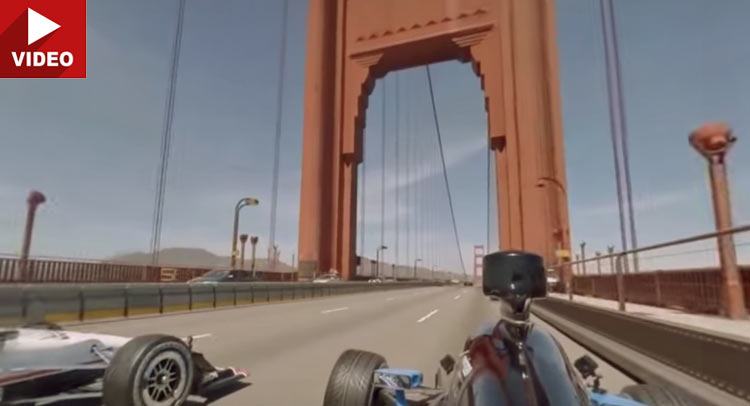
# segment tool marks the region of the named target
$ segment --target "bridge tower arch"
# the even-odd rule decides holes
[[[542,254],[552,264],[556,251],[570,249],[559,85],[554,0],[310,0],[309,6],[304,107],[302,173],[299,232],[299,269],[301,278],[336,268],[345,280],[354,276],[356,251],[357,169],[363,158],[363,133],[368,98],[376,80],[390,71],[455,59],[472,64],[484,91],[490,143],[495,159],[500,247],[504,249],[526,249]]]

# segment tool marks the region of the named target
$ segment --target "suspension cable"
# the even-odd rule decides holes
[[[151,260],[153,266],[158,265],[159,261],[161,235],[168,168],[169,157],[171,146],[173,120],[174,122],[175,98],[178,72],[183,34],[184,18],[186,4],[186,0],[180,0],[178,7],[178,16],[175,40],[173,45],[173,49],[166,107],[164,115],[164,127],[162,137],[159,173],[153,216],[151,243]]]
[[[385,215],[385,164],[386,132],[386,95],[387,83],[386,78],[383,78],[382,106],[381,117],[381,216],[380,227],[381,225],[380,234],[380,247],[385,246],[385,227],[384,217]],[[383,262],[383,257],[384,253],[381,248],[381,254],[380,261]]]
[[[283,109],[284,76],[286,64],[287,30],[288,0],[283,1],[281,32],[281,40],[279,66],[279,74],[277,88],[277,97],[274,148],[274,154],[272,184],[271,209],[269,239],[269,253],[273,252],[271,267],[272,271],[276,269],[276,244],[275,240],[276,236],[277,216],[280,156],[281,142],[281,133]]]
[[[432,80],[429,65],[425,65],[427,76],[431,103],[440,153],[443,174],[448,200],[455,239],[462,270],[464,276],[466,276],[466,270],[461,249],[460,239],[458,232],[453,202],[448,178],[444,152],[438,117],[435,100]]]
[[[406,95],[407,99],[405,108],[406,142],[405,161],[406,159],[406,208],[407,206],[405,223],[406,229],[406,263],[407,265],[411,264],[411,232],[410,228],[411,222],[411,165],[412,162],[411,157],[411,146],[412,142],[411,125],[411,101],[410,92],[406,91]]]
[[[361,215],[360,220],[360,257],[366,257],[365,234],[365,219],[367,195],[366,194],[366,161],[367,163],[366,154],[366,142],[367,138],[366,133],[362,141],[362,149],[363,159],[360,165],[361,167],[359,173],[361,177],[361,193],[359,201]],[[367,131],[364,128],[363,131]]]
[[[399,256],[399,185],[400,176],[399,171],[399,140],[400,118],[400,106],[399,102],[400,96],[399,75],[396,71],[395,76],[395,130],[394,134],[395,138],[395,156],[395,206],[394,210],[395,222],[395,229],[394,264],[398,265],[400,257]]]

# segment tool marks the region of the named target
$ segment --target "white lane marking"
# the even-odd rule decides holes
[[[458,300],[461,296],[460,294],[456,296],[455,295],[454,300]]]
[[[423,322],[434,315],[434,314],[438,313],[439,309],[435,309],[429,313],[418,320],[417,319],[417,323],[421,323]]]
[[[387,300],[385,301],[391,301],[397,299],[394,297],[390,297],[385,299]]]
[[[330,309],[322,311],[321,310],[321,314],[326,314],[335,312],[344,311],[350,309],[347,307],[342,307],[340,308]]]

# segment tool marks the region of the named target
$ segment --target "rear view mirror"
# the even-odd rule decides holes
[[[490,296],[494,296],[504,299],[527,299],[545,297],[547,284],[545,270],[542,258],[535,254],[518,251],[503,251],[486,255],[483,259],[483,294]]]

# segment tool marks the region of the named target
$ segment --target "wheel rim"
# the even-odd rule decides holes
[[[175,399],[180,399],[186,389],[186,384],[185,379],[187,368],[186,362],[180,353],[173,351],[165,351],[154,357],[148,364],[144,371],[143,380],[143,385],[141,391],[141,396],[146,406],[161,406],[172,405]]]

